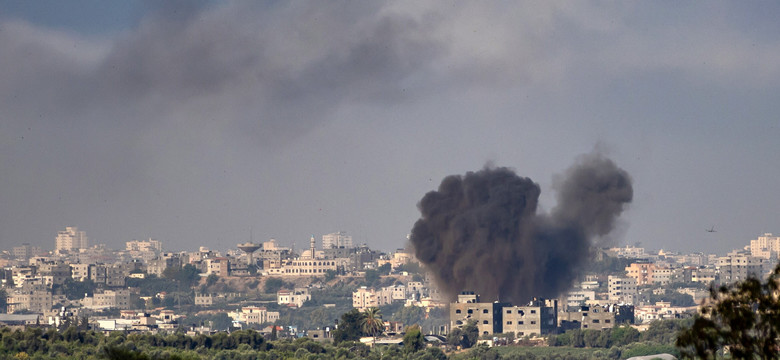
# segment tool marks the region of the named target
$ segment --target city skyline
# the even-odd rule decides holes
[[[635,199],[622,217],[616,242],[649,248],[724,253],[767,232],[778,233],[780,206],[775,180],[780,174],[776,159],[780,153],[777,93],[780,83],[779,4],[720,2],[703,4],[601,3],[444,4],[432,2],[401,2],[340,5],[298,2],[163,4],[136,2],[119,3],[0,2],[0,68],[0,244],[7,248],[25,243],[50,249],[57,231],[73,225],[86,232],[91,242],[116,247],[132,239],[156,238],[175,249],[198,244],[212,248],[254,239],[274,239],[305,249],[310,235],[346,230],[359,243],[382,249],[402,248],[419,214],[416,203],[446,177],[479,170],[487,164],[511,168],[541,186],[540,208],[548,212],[555,202],[554,181],[575,158],[598,149],[627,171],[634,179]]]

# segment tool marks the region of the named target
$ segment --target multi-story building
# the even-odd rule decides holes
[[[716,268],[696,268],[691,271],[691,282],[698,282],[708,284],[718,281],[718,273]]]
[[[766,233],[756,239],[750,241],[749,249],[752,256],[768,260],[771,259],[777,259],[780,252],[780,236],[775,236],[771,233]]]
[[[279,314],[278,312],[268,312],[266,307],[248,306],[250,307],[242,307],[241,311],[238,315],[239,317],[239,321],[244,322],[248,324],[261,324],[271,322],[278,320]]]
[[[162,244],[160,241],[150,238],[147,240],[134,240],[126,242],[126,251],[130,251],[145,252],[145,251],[158,252],[158,253],[162,251]]]
[[[632,263],[631,265],[625,268],[628,277],[636,278],[636,283],[640,286],[644,285],[648,285],[652,283],[652,273],[655,269],[656,265],[652,263]]]
[[[638,287],[639,286],[654,284],[668,284],[672,279],[672,269],[652,263],[647,263],[644,262],[640,263],[633,263],[625,269],[627,276],[636,279]]]
[[[88,239],[84,231],[80,231],[75,227],[66,227],[65,231],[59,231],[56,238],[55,249],[57,251],[76,251],[80,249],[85,249],[89,247]]]
[[[596,299],[596,292],[593,290],[577,290],[568,292],[565,296],[565,306],[570,307],[577,307],[585,305],[590,301]]]
[[[230,269],[230,262],[228,258],[224,257],[219,257],[215,258],[211,258],[206,260],[207,265],[206,274],[214,274],[221,277],[228,276]]]
[[[353,246],[352,237],[348,235],[343,230],[338,232],[331,233],[322,236],[322,249],[339,248],[352,248]]]
[[[38,313],[44,313],[51,310],[53,306],[53,295],[44,285],[36,285],[34,286],[24,286],[11,292],[7,296],[7,313],[13,313],[22,310],[26,310]]]
[[[147,262],[147,274],[153,274],[158,276],[162,276],[163,272],[169,267],[178,268],[183,266],[184,262],[181,255],[177,253],[164,253],[157,259]]]
[[[555,332],[557,325],[557,317],[558,309],[557,300],[549,300],[535,299],[526,306],[505,306],[501,309],[503,326],[502,332],[507,333],[511,332],[520,337],[534,334],[539,335],[543,335]]]
[[[610,276],[608,278],[609,301],[617,303],[634,304],[638,295],[637,282],[636,278],[628,277]]]
[[[608,249],[608,253],[613,254],[618,257],[627,258],[646,258],[647,256],[644,248],[640,247],[636,247],[627,245],[626,247],[616,247]]]
[[[44,262],[39,265],[38,270],[38,274],[45,276],[51,276],[52,281],[52,285],[62,285],[65,281],[67,279],[71,278],[71,268],[69,264],[58,262]]]
[[[106,309],[111,308],[123,310],[130,309],[130,292],[126,289],[117,289],[113,290],[104,290],[99,292],[95,292],[92,297],[86,297],[82,300],[82,304],[85,308],[94,309]]]
[[[37,256],[42,253],[41,248],[36,246],[32,246],[28,243],[25,243],[20,246],[13,247],[12,252],[13,250],[13,256],[17,259],[23,260],[27,260],[34,256]]]
[[[381,297],[377,294],[376,290],[372,288],[370,289],[364,286],[359,288],[353,293],[352,297],[353,303],[353,307],[362,311],[368,308],[378,307],[386,303],[380,303]]]
[[[459,294],[457,302],[450,304],[450,325],[452,329],[458,328],[462,328],[472,321],[476,323],[480,335],[485,335],[503,332],[502,312],[502,308],[511,305],[506,303],[483,303],[479,302],[479,296],[472,292],[464,292]]]
[[[572,329],[580,329],[601,330],[613,327],[620,324],[634,324],[634,311],[635,307],[632,305],[625,305],[609,304],[602,306],[584,306],[574,311],[559,312],[558,317],[558,325],[561,331]]]
[[[726,256],[718,258],[717,267],[721,283],[726,284],[734,283],[739,281],[743,281],[750,276],[761,278],[764,275],[766,259],[736,252],[732,252]]]
[[[70,264],[71,272],[71,276],[73,280],[82,282],[86,280],[92,279],[92,274],[95,273],[97,265],[95,264],[89,264],[77,263],[75,264]]]

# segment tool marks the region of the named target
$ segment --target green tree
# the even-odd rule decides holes
[[[7,294],[5,290],[6,289],[0,289],[0,313],[6,313],[7,309]]]
[[[718,289],[711,289],[710,303],[701,307],[701,316],[695,319],[691,327],[680,331],[676,344],[684,357],[691,358],[715,359],[720,350],[727,346],[732,359],[775,359],[780,358],[780,304],[778,297],[780,276],[780,264],[778,264],[765,282],[753,277],[729,286],[723,286]]]
[[[453,329],[448,335],[447,339],[449,344],[455,346],[460,346],[463,348],[469,348],[475,345],[477,341],[479,336],[479,332],[476,321],[472,320],[465,325],[462,329],[458,328]]]
[[[425,347],[425,341],[420,328],[419,325],[414,325],[406,328],[404,337],[403,338],[403,343],[405,351],[412,353],[419,351]]]
[[[372,286],[379,282],[380,278],[380,273],[376,270],[370,269],[365,271],[365,282],[367,286]]]
[[[178,268],[174,267],[169,267],[164,270],[163,276],[168,279],[174,280],[182,286],[186,288],[192,287],[199,279],[199,275],[200,271],[192,264],[187,264],[182,267]]]
[[[378,273],[381,275],[387,275],[391,272],[392,268],[391,264],[387,263],[384,264],[377,268]]]
[[[338,345],[340,343],[346,341],[352,341],[359,340],[362,335],[362,331],[360,322],[362,315],[357,309],[353,309],[346,313],[342,314],[341,319],[336,330],[333,331],[334,344]]]
[[[206,279],[206,285],[210,287],[218,282],[219,278],[216,274],[212,273],[213,274],[208,275]]]
[[[76,281],[71,278],[66,278],[64,282],[60,287],[60,290],[65,297],[69,300],[74,300],[83,299],[87,294],[91,296],[96,288],[96,284],[92,280],[88,279],[84,281]]]
[[[271,293],[275,294],[278,291],[283,287],[285,286],[285,285],[284,281],[278,278],[274,277],[269,277],[266,281],[264,285],[264,292],[267,293]]]
[[[373,337],[375,337],[383,332],[384,328],[381,311],[377,308],[373,307],[365,309],[360,320],[360,325],[363,333]]]

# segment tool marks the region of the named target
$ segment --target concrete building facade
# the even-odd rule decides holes
[[[84,231],[79,231],[77,227],[66,227],[65,231],[59,231],[55,240],[55,251],[77,251],[80,249],[87,249],[89,245],[88,239]]]

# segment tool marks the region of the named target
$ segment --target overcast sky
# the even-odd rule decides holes
[[[162,240],[166,249],[229,248],[242,241],[275,238],[284,245],[307,246],[309,236],[344,230],[357,242],[387,250],[403,247],[418,213],[417,202],[446,176],[479,170],[487,163],[509,167],[541,184],[543,209],[555,206],[551,182],[581,155],[599,148],[633,176],[635,201],[623,216],[622,243],[680,251],[724,252],[741,247],[764,232],[780,231],[780,2],[524,2],[517,4],[474,2],[219,2],[184,3],[77,1],[4,1],[0,1],[0,244],[3,249],[26,242],[52,250],[57,230],[76,225],[94,241],[119,249],[126,241],[151,237]]]

